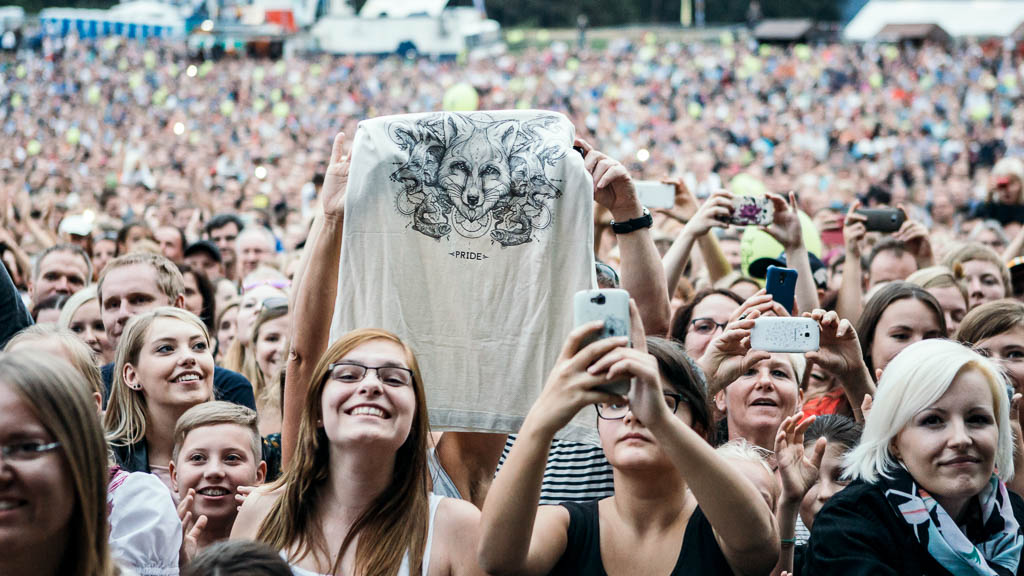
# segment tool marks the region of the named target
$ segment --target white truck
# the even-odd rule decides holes
[[[337,54],[398,54],[409,57],[420,55],[443,57],[453,57],[467,50],[499,46],[502,42],[499,22],[487,18],[478,7],[447,7],[449,0],[368,0],[357,16],[346,5],[338,6],[314,24],[310,32],[321,51]]]

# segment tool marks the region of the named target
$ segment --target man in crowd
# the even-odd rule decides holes
[[[216,244],[207,240],[201,240],[188,246],[184,253],[184,259],[186,263],[196,269],[202,271],[212,282],[225,277],[225,272],[224,265],[221,253]]]
[[[272,265],[276,255],[276,240],[270,231],[260,226],[252,226],[242,231],[237,237],[235,249],[238,261],[238,279],[244,278],[262,265],[267,264]]]
[[[36,262],[29,285],[29,293],[33,303],[38,303],[50,296],[57,294],[71,295],[87,285],[92,276],[92,265],[88,256],[82,248],[72,244],[58,244],[47,249],[41,253]]]
[[[220,252],[224,268],[224,276],[232,279],[236,278],[236,258],[235,245],[237,237],[244,227],[242,220],[234,214],[219,214],[211,219],[205,227],[205,233],[206,239],[214,243]]]
[[[185,235],[180,228],[172,226],[160,226],[154,230],[154,237],[163,255],[173,262],[182,262],[184,257],[184,249],[186,245],[186,240]]]

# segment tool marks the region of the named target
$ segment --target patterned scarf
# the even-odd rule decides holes
[[[910,525],[917,539],[937,562],[955,576],[1016,576],[1024,543],[1024,537],[1014,516],[1005,485],[994,474],[973,505],[980,506],[980,514],[975,510],[962,530],[937,501],[912,478],[907,470],[901,466],[891,471],[893,479],[881,478],[880,486],[893,510]]]

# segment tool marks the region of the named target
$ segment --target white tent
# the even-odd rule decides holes
[[[954,37],[978,37],[1009,36],[1024,20],[1024,1],[1014,0],[872,0],[864,6],[845,28],[844,38],[854,41],[866,41],[875,37],[887,24],[936,24]]]
[[[426,15],[435,17],[441,14],[449,0],[367,0],[359,14],[364,17],[379,17],[385,15],[392,18],[401,18],[413,15]]]

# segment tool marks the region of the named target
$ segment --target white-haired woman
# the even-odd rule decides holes
[[[931,338],[909,346],[889,364],[883,375],[859,445],[846,456],[846,474],[854,482],[829,500],[814,522],[804,573],[835,576],[852,575],[942,574],[1001,575],[1024,574],[1021,556],[1024,540],[1020,526],[1024,516],[1024,500],[1006,489],[1004,481],[1013,476],[1012,439],[1009,416],[1010,401],[1003,376],[991,361],[958,343]]]

